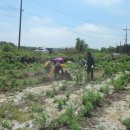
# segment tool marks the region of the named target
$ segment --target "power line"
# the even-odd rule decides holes
[[[9,14],[6,14],[0,13],[0,15],[10,17],[15,18],[19,18],[15,15]]]
[[[18,44],[18,50],[20,48],[21,38],[21,29],[22,15],[22,10],[23,12],[22,7],[22,0],[21,0],[20,7],[20,13],[19,26],[19,31]],[[69,31],[76,34],[85,35],[86,36],[88,34],[85,34],[77,32],[70,30]],[[4,14],[0,14],[1,15],[12,17],[14,17],[19,18],[16,16],[8,15]],[[36,23],[40,25],[44,25],[44,26],[46,25],[41,23],[34,21],[36,22],[32,22],[32,23]]]
[[[60,14],[65,15],[63,16],[67,16],[73,19],[73,18],[79,20],[83,22],[86,22],[86,20],[82,18],[77,15],[71,15],[71,13],[69,12],[65,12],[62,10],[58,10],[60,9],[53,6],[50,6],[50,4],[44,3],[40,2],[42,1],[37,0],[36,4],[37,3],[39,3],[40,6],[43,6],[52,10],[59,13]],[[33,0],[33,2],[34,2],[34,1]]]
[[[64,7],[66,8],[62,7],[62,10],[64,10],[68,12],[69,14],[73,14],[73,16],[76,15],[75,17],[80,20],[82,20],[86,22],[86,18],[82,16],[78,13],[73,10],[70,10],[70,8]],[[44,0],[45,3],[46,1],[45,5],[46,3],[49,7],[51,4],[51,6],[56,8],[57,9],[58,9],[62,6],[58,5],[60,6],[56,5],[54,6],[50,1]],[[61,11],[60,9],[59,11]],[[43,2],[44,1],[42,1],[42,2]],[[41,1],[41,0],[40,0],[40,1]]]
[[[16,7],[12,5],[11,5],[3,0],[2,3],[3,4],[5,5],[5,8],[13,10],[15,10],[19,11],[20,10]]]

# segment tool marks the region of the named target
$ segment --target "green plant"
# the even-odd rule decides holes
[[[66,106],[67,99],[65,98],[56,98],[55,97],[54,102],[56,102],[59,110],[61,110],[62,109],[65,104]]]
[[[65,125],[69,127],[70,129],[75,130],[80,130],[80,127],[78,122],[78,118],[79,117],[75,116],[73,108],[70,106],[66,109],[65,113],[64,113],[57,118],[52,120],[49,125],[51,129],[58,129],[60,127]]]
[[[91,111],[93,110],[93,106],[91,102],[88,101],[85,105],[85,107],[84,105],[82,111],[83,113],[86,117],[90,117],[91,115]]]
[[[12,128],[12,126],[9,121],[5,120],[3,120],[2,123],[2,127],[10,129]]]
[[[127,128],[127,130],[130,130],[130,118],[127,118],[122,121],[123,123]]]
[[[52,90],[47,90],[46,92],[46,96],[49,97],[53,98],[55,95],[54,91]]]
[[[70,94],[70,92],[66,92],[65,95],[68,101]]]
[[[10,84],[11,88],[15,91],[18,91],[19,89],[19,84],[16,79],[12,79]]]
[[[124,88],[128,83],[129,75],[121,75],[118,79],[114,80],[113,86],[114,84],[114,89],[116,92],[120,90],[124,89]]]
[[[94,107],[99,105],[100,102],[102,98],[101,97],[99,93],[98,92],[94,92],[89,90],[90,91],[88,91],[85,93],[84,94],[82,97],[82,101],[83,105],[86,105],[87,102],[91,102]]]
[[[61,91],[65,91],[67,88],[67,81],[64,81],[61,87],[60,88]]]
[[[31,108],[33,112],[42,112],[43,110],[42,106],[41,106],[38,104],[33,104]]]
[[[70,125],[70,129],[73,130],[80,130],[81,129],[79,123],[77,122],[78,121],[73,119],[72,123]]]
[[[25,94],[25,99],[32,101],[37,102],[38,100],[39,95],[35,94],[31,93],[33,92],[29,92]]]
[[[42,112],[42,114],[41,112],[37,118],[37,122],[39,123],[40,127],[41,128],[45,128],[46,123],[47,119],[46,113],[44,112]]]
[[[83,80],[83,76],[82,72],[77,72],[76,75],[76,83],[78,84],[82,84]]]
[[[107,85],[102,87],[101,87],[99,91],[107,94],[109,93],[109,86]]]
[[[0,84],[0,91],[6,92],[9,91],[9,87],[6,80],[5,79],[1,79]]]
[[[103,126],[102,128],[101,126],[97,129],[100,130],[105,130]]]

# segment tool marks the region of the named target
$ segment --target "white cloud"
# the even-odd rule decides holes
[[[52,25],[50,26],[54,25],[54,22],[52,18],[50,17],[38,18],[40,17],[33,16],[33,18],[32,16],[30,20],[29,18],[29,22],[32,23],[40,24],[46,26],[44,25],[48,26]]]
[[[120,41],[118,40],[121,39],[121,36],[119,36],[119,30],[114,29],[110,28],[100,25],[98,25],[90,23],[86,23],[86,24],[79,26],[75,28],[76,32],[82,33],[87,35],[86,36],[82,36],[85,40],[86,38],[86,41],[89,45],[90,47],[95,48],[108,47],[109,45],[114,46],[115,46],[116,43]]]
[[[74,28],[71,28],[63,26],[59,26],[49,18],[49,20],[46,19],[48,18],[35,18],[39,20],[37,21],[43,21],[41,22],[46,24],[40,24],[32,23],[32,22],[28,25],[31,25],[27,28],[26,29],[22,28],[21,45],[24,46],[46,47],[70,47],[75,46],[76,38],[79,37],[82,39],[83,39],[88,43],[90,47],[95,48],[107,47],[110,45],[114,46],[116,42],[121,39],[121,37],[117,35],[119,31],[120,30],[115,30],[104,26],[102,25],[98,25],[91,23],[87,23],[83,25],[78,26]],[[13,42],[17,44],[18,38],[18,30],[16,31],[14,30],[10,32],[8,27],[4,27],[4,30],[6,30],[6,31],[0,30],[0,41],[8,41]],[[10,27],[10,23],[8,23],[9,25]],[[31,21],[30,19],[29,22]],[[84,34],[86,35],[81,35]]]
[[[106,6],[110,7],[109,6],[117,5],[121,4],[124,0],[86,0],[84,1],[93,6],[103,6],[108,7]]]

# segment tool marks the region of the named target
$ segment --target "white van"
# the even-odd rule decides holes
[[[39,53],[48,53],[48,50],[45,48],[39,48],[35,50],[34,51],[34,52]]]

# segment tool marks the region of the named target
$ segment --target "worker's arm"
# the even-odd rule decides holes
[[[66,68],[66,65],[65,64],[61,64],[61,66],[62,68]]]
[[[51,77],[55,70],[55,67],[53,67],[51,71],[48,75],[48,77]]]

